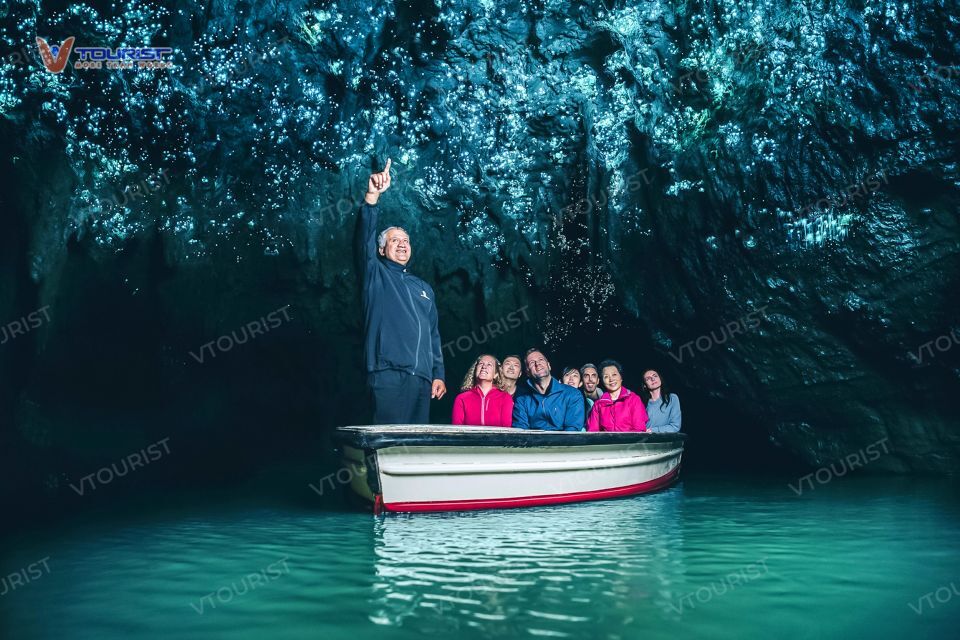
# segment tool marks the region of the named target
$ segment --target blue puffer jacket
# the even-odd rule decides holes
[[[525,384],[519,386],[514,399],[513,428],[549,430],[580,431],[584,430],[584,420],[585,410],[583,393],[578,389],[564,384],[553,377],[545,394],[541,394],[533,385],[532,381],[527,379]]]
[[[361,205],[356,238],[358,269],[362,285],[362,300],[364,319],[364,346],[366,371],[398,370],[419,376],[429,381],[444,378],[444,369],[438,325],[438,317],[433,290],[427,283],[410,273],[406,267],[379,255],[377,243],[378,206]]]

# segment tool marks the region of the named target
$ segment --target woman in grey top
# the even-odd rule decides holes
[[[657,371],[648,369],[643,376],[644,384],[643,388],[647,397],[646,407],[649,419],[646,431],[663,433],[681,431],[681,410],[678,396],[664,388],[662,381]]]

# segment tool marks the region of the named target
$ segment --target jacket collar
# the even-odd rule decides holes
[[[379,256],[381,263],[390,268],[396,271],[407,272],[408,267],[400,264],[383,256]]]
[[[476,385],[469,390],[482,398],[484,397],[479,385]],[[494,395],[498,390],[496,386],[492,386],[488,392],[486,396],[488,398]]]
[[[621,387],[621,391],[617,399],[618,400],[612,400],[609,392],[604,392],[600,398],[597,402],[603,401],[605,404],[608,403],[612,404],[612,403],[621,401],[634,394],[628,389],[624,387]]]
[[[547,388],[546,393],[541,394],[531,378],[526,379],[527,384],[531,392],[537,395],[549,396],[558,391],[558,385],[561,384],[559,380],[551,376],[550,381]]]

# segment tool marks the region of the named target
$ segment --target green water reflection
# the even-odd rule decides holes
[[[8,574],[48,556],[49,572],[0,596],[4,638],[410,638],[456,633],[458,637],[745,638],[953,637],[960,618],[960,592],[947,598],[951,585],[960,586],[960,505],[956,484],[951,480],[847,478],[798,496],[786,486],[789,479],[688,477],[679,485],[658,494],[624,500],[511,511],[382,517],[348,511],[236,508],[108,522],[36,536],[6,549],[1,570]],[[924,595],[945,587],[928,603],[919,602]]]

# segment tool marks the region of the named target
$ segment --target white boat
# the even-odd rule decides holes
[[[444,511],[533,506],[613,498],[652,492],[670,485],[678,477],[686,435],[679,433],[537,431],[507,428],[439,425],[340,426],[334,436],[342,451],[351,490],[373,503],[375,514],[382,510],[403,512]]]

